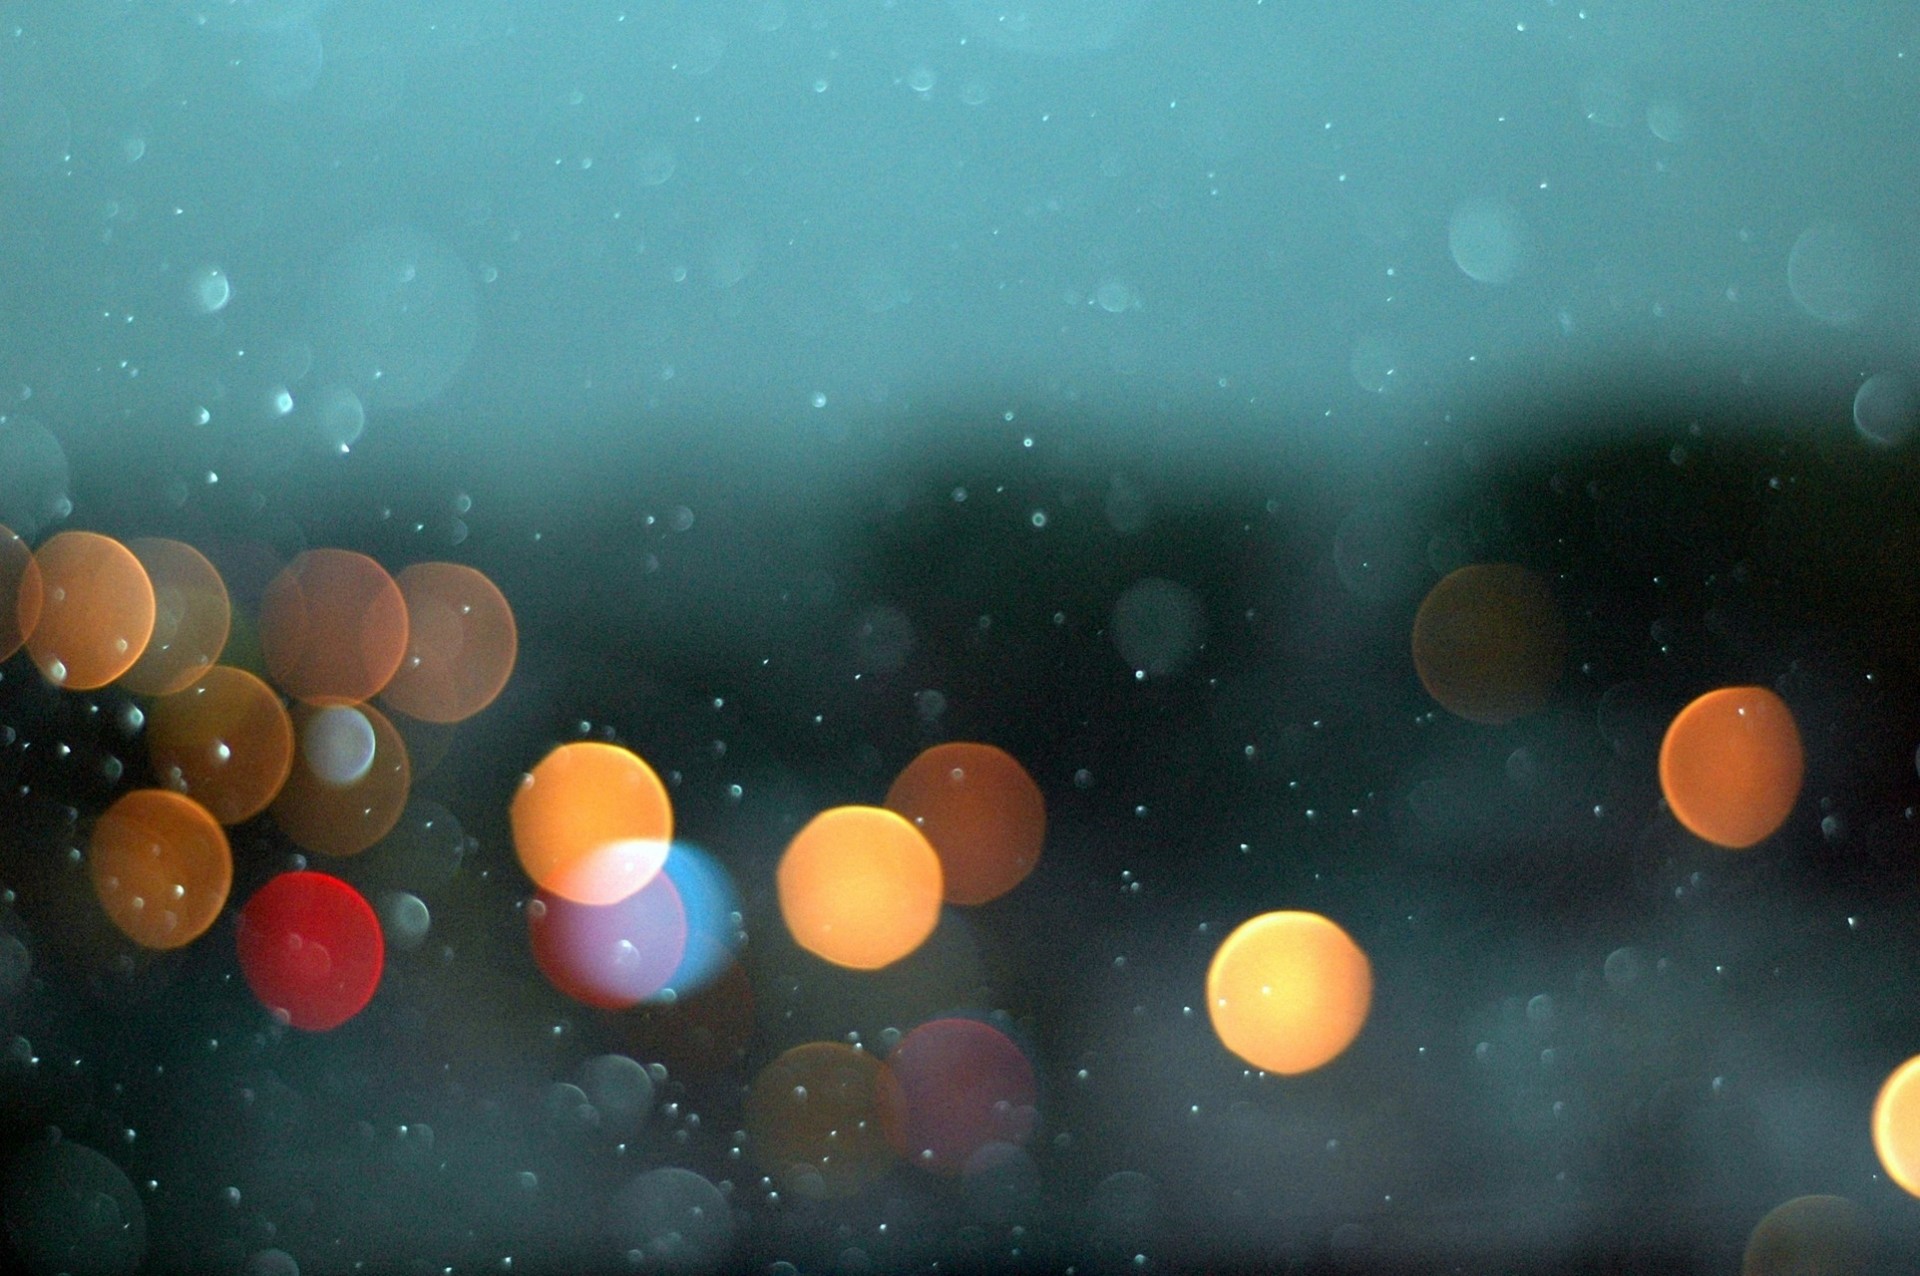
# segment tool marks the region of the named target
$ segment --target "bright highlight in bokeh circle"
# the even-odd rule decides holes
[[[1229,1051],[1261,1070],[1291,1076],[1317,1069],[1341,1054],[1359,1034],[1369,1013],[1373,986],[1371,966],[1364,952],[1342,928],[1322,915],[1299,911],[1279,911],[1256,916],[1235,929],[1217,949],[1207,975],[1207,1007],[1216,1036]]]
[[[113,923],[138,945],[166,951],[181,947],[204,935],[226,902],[232,881],[232,856],[222,827],[207,810],[185,796],[161,788],[130,791],[102,813],[93,830],[89,848],[89,871],[96,895]]]
[[[335,787],[351,786],[366,776],[374,760],[376,749],[375,730],[364,712],[352,705],[329,705],[316,710],[304,721],[300,753],[313,775],[323,783]]]
[[[510,818],[516,854],[527,875],[542,889],[579,904],[606,905],[625,899],[651,882],[665,863],[673,832],[672,806],[664,785],[650,766],[631,751],[609,743],[585,741],[562,745],[550,752],[524,779],[510,806]]]
[[[1045,804],[1039,788],[1016,759],[994,746],[976,743],[946,743],[925,750],[900,772],[887,793],[885,807],[901,814],[922,831],[940,859],[947,902],[974,906],[1002,896],[1025,879],[1039,860],[1045,835]]]
[[[844,806],[821,812],[791,840],[775,873],[779,905],[790,934],[799,946],[829,962],[854,969],[874,970],[891,964],[914,952],[936,927],[943,891],[940,860],[924,835],[897,812],[874,807]]]
[[[300,745],[301,761],[292,767],[271,809],[276,824],[296,843],[306,849],[333,856],[355,855],[376,844],[394,828],[404,811],[411,784],[411,762],[401,735],[388,719],[368,704],[349,707],[297,705],[291,719]],[[315,730],[315,723],[330,720],[340,726]]]
[[[1872,1113],[1872,1140],[1880,1162],[1890,1179],[1910,1195],[1920,1197],[1920,1056],[1915,1056],[1896,1068],[1879,1091]]]
[[[1659,755],[1659,775],[1663,795],[1678,821],[1698,838],[1732,850],[1749,847],[1772,835],[1786,821],[1798,797],[1804,773],[1803,745],[1791,710],[1774,692],[1759,686],[1734,686],[1711,691],[1689,703],[1670,724]]]

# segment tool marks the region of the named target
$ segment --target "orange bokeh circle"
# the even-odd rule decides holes
[[[190,687],[220,658],[230,632],[231,606],[225,584],[212,564],[194,548],[174,539],[137,538],[127,545],[147,573],[155,595],[155,624],[147,649],[119,681],[129,690],[144,695],[167,695]]]
[[[42,574],[31,549],[19,535],[4,525],[0,525],[0,661],[9,658],[20,648],[37,625],[43,604]]]
[[[1874,1247],[1873,1231],[1868,1213],[1845,1197],[1821,1194],[1796,1197],[1767,1212],[1751,1233],[1742,1258],[1741,1276],[1846,1276],[1870,1270]]]
[[[269,678],[292,698],[308,703],[358,703],[371,699],[386,687],[399,667],[407,646],[407,607],[396,582],[376,561],[362,554],[338,549],[319,549],[302,553],[269,583],[262,599],[259,622],[262,652]]]
[[[1548,584],[1535,573],[1514,564],[1478,564],[1460,568],[1443,578],[1426,596],[1416,614],[1412,632],[1412,655],[1419,678],[1431,696],[1447,710],[1470,721],[1492,725],[1507,723],[1541,708],[1560,676],[1565,655],[1565,626]]]
[[[95,825],[89,845],[89,869],[95,893],[109,917],[122,932],[145,948],[165,950],[181,947],[205,933],[226,902],[232,881],[232,859],[225,833],[213,816],[193,800],[168,790],[146,789],[125,794],[103,813]]]
[[[1216,1035],[1227,1049],[1256,1068],[1285,1075],[1307,1072],[1326,1064],[1345,1050],[1364,1026],[1372,1000],[1372,971],[1366,955],[1344,930],[1327,918],[1310,912],[1282,911],[1260,915],[1237,927],[1216,950],[1206,980],[1208,1010]]]
[[[1045,803],[1038,787],[1017,760],[994,746],[976,743],[946,743],[925,750],[900,772],[887,793],[885,805],[917,826],[939,855],[947,902],[976,906],[1007,893],[1030,873],[1040,857],[1046,828]]]
[[[1872,1114],[1872,1141],[1879,1160],[1890,1179],[1911,1196],[1920,1197],[1920,1055],[1907,1060],[1890,1074],[1878,1093]]]
[[[50,683],[71,690],[93,690],[104,686],[123,675],[144,653],[155,623],[155,597],[146,572],[132,552],[118,541],[94,532],[62,532],[44,543],[34,554],[42,577],[43,604],[39,620],[25,641],[32,659]]]
[[[894,1163],[894,1153],[883,1130],[879,1108],[882,1064],[869,1053],[838,1042],[811,1042],[789,1049],[767,1065],[754,1080],[746,1100],[743,1122],[755,1158],[783,1189],[810,1199],[838,1199],[856,1194]]]
[[[367,704],[348,706],[295,706],[291,715],[296,757],[283,788],[270,808],[274,821],[291,839],[305,849],[336,857],[357,854],[372,846],[392,830],[403,814],[411,784],[411,764],[403,739],[389,719]],[[370,753],[365,767],[344,784],[329,777],[329,767],[308,756],[314,736],[306,729],[317,714],[349,709],[363,719],[370,734]]]
[[[511,674],[517,657],[517,628],[512,609],[497,587],[480,571],[458,564],[433,562],[411,565],[396,577],[409,614],[406,655],[382,696],[388,706],[414,718],[437,723],[459,722],[483,710],[497,698]]]
[[[1658,766],[1661,789],[1676,819],[1694,835],[1724,848],[1741,849],[1765,840],[1785,822],[1797,800],[1804,773],[1804,749],[1793,714],[1777,694],[1760,686],[1735,686],[1708,692],[1688,704],[1673,720],[1661,745]]]
[[[217,664],[186,690],[157,698],[149,708],[146,735],[150,764],[159,782],[169,789],[191,796],[223,824],[234,825],[258,815],[278,796],[289,775],[294,747],[292,724],[279,698],[262,680],[242,670]]]
[[[575,903],[601,905],[617,903],[648,884],[662,869],[673,834],[673,812],[666,788],[652,768],[631,751],[608,742],[580,741],[555,747],[524,779],[510,806],[510,818],[516,853],[525,872],[538,886]]]
[[[943,893],[941,866],[936,852],[919,830],[896,812],[873,807],[845,806],[822,811],[793,838],[783,854],[776,875],[779,909],[797,945],[833,964],[864,970],[878,969],[908,956],[931,934],[937,924]]]

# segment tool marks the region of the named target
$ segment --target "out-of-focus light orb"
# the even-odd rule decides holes
[[[1452,258],[1463,273],[1478,282],[1495,285],[1509,283],[1529,262],[1533,249],[1533,236],[1527,224],[1511,205],[1500,199],[1482,198],[1465,201],[1455,209],[1449,221],[1448,242]]]
[[[723,1271],[733,1246],[733,1215],[726,1199],[713,1183],[693,1171],[671,1166],[652,1169],[636,1177],[612,1197],[610,1220],[616,1242],[628,1255],[639,1254],[637,1268],[674,1275]]]
[[[937,922],[944,888],[940,860],[924,835],[897,812],[867,806],[844,806],[821,812],[791,840],[775,873],[779,906],[790,933],[799,946],[829,962],[854,969],[876,970],[908,956],[931,934]]]
[[[1324,916],[1302,911],[1278,911],[1256,916],[1235,929],[1217,949],[1207,975],[1207,1007],[1216,1036],[1229,1051],[1257,1068],[1282,1075],[1301,1074],[1321,1067],[1345,1051],[1363,1028],[1371,1006],[1373,980],[1369,959],[1346,931]]]
[[[616,1138],[629,1138],[644,1125],[653,1108],[655,1088],[647,1069],[633,1058],[618,1053],[591,1057],[581,1068],[580,1087],[596,1111],[602,1132]]]
[[[1112,639],[1127,665],[1137,673],[1152,677],[1171,676],[1186,669],[1206,638],[1206,613],[1197,595],[1184,584],[1158,577],[1148,577],[1128,588],[1115,603],[1111,618]]]
[[[318,425],[321,441],[334,451],[346,452],[360,439],[366,424],[365,409],[358,396],[345,386],[332,385],[322,390],[318,411]]]
[[[393,226],[368,229],[321,264],[315,282],[317,362],[322,374],[354,389],[370,412],[416,408],[437,397],[455,380],[471,355],[479,329],[478,295],[470,268],[456,253],[411,227]]]
[[[33,968],[32,954],[19,936],[9,932],[0,931],[0,1003],[4,1003],[17,996],[26,985]]]
[[[383,696],[386,704],[409,716],[436,723],[462,722],[494,702],[509,679],[517,658],[517,627],[511,607],[496,586],[478,570],[458,564],[431,562],[411,565],[398,574],[397,584],[406,603],[409,623],[406,654]]]
[[[147,573],[127,547],[110,538],[90,532],[62,532],[41,545],[35,556],[42,579],[43,603],[38,622],[25,641],[29,654],[48,682],[67,690],[93,690],[109,684],[129,670],[146,650],[155,623],[155,597]]]
[[[610,743],[583,741],[562,745],[550,752],[523,780],[510,805],[510,819],[516,854],[524,871],[539,888],[576,903],[596,905],[614,904],[652,882],[666,861],[673,833],[673,814],[666,788],[652,768],[631,751]]]
[[[386,891],[379,898],[378,911],[387,948],[400,951],[415,951],[424,943],[431,926],[431,914],[427,904],[416,895],[403,891]]]
[[[232,857],[225,833],[213,816],[193,800],[165,789],[144,789],[124,794],[98,818],[89,843],[89,872],[96,895],[114,925],[136,943],[149,949],[170,950],[186,945],[206,932],[226,902],[232,881]]]
[[[1012,1039],[987,1023],[965,1018],[944,1018],[923,1023],[906,1034],[886,1057],[880,1081],[879,1104],[882,1127],[892,1148],[908,1164],[941,1174],[961,1174],[973,1156],[991,1142],[1021,1146],[1038,1126],[1037,1086],[1030,1062]]]
[[[1809,315],[1826,324],[1839,327],[1854,325],[1876,309],[1888,290],[1889,272],[1876,243],[1851,222],[1821,221],[1808,226],[1796,239],[1788,254],[1787,281],[1792,299]]]
[[[285,1251],[277,1248],[269,1248],[256,1251],[249,1255],[240,1276],[300,1276],[300,1269],[296,1260]]]
[[[316,549],[300,554],[268,584],[261,601],[259,625],[262,654],[269,678],[292,698],[310,703],[357,703],[369,700],[386,688],[400,666],[408,640],[407,609],[398,585],[378,563],[363,554],[337,549]]]
[[[898,609],[887,605],[878,605],[868,609],[858,618],[855,631],[855,654],[860,668],[864,673],[885,675],[897,672],[904,666],[915,645],[916,637],[911,619]]]
[[[1412,632],[1412,657],[1421,682],[1433,698],[1451,712],[1470,721],[1492,725],[1507,723],[1542,708],[1560,676],[1565,656],[1565,631],[1560,612],[1545,581],[1525,568],[1510,564],[1481,564],[1462,567],[1446,576],[1429,592],[1417,611]]]
[[[1003,1227],[1016,1226],[1033,1217],[1042,1204],[1042,1184],[1039,1170],[1032,1158],[1023,1148],[1000,1142],[989,1142],[976,1151],[962,1169],[961,1198],[969,1213],[980,1222]]]
[[[1759,686],[1739,686],[1717,689],[1695,699],[1672,720],[1659,754],[1659,776],[1663,794],[1676,819],[1696,837],[1729,849],[1747,848],[1772,835],[1787,819],[1797,800],[1804,774],[1803,746],[1792,711],[1777,694]]]
[[[66,1138],[56,1142],[37,1142],[9,1156],[0,1179],[0,1206],[13,1258],[36,1276],[71,1273],[75,1276],[130,1276],[140,1268],[147,1240],[144,1206],[126,1174],[102,1153]]]
[[[376,738],[372,724],[359,708],[347,704],[321,707],[306,718],[301,737],[301,756],[312,774],[324,784],[341,787],[353,784],[365,777],[375,758]]]
[[[280,1021],[307,1031],[329,1031],[354,1017],[368,1004],[378,986],[384,964],[384,944],[380,923],[371,905],[352,887],[338,878],[317,872],[301,871],[277,875],[258,890],[240,911],[236,932],[239,964],[253,995]]]
[[[231,606],[225,584],[212,564],[194,548],[179,541],[161,538],[141,538],[130,541],[127,546],[147,573],[155,594],[156,619],[145,652],[119,680],[126,689],[142,695],[166,695],[184,690],[198,681],[221,656],[230,632]]]
[[[1900,446],[1910,438],[1920,420],[1920,397],[1907,377],[1897,372],[1881,372],[1870,377],[1857,389],[1853,404],[1853,420],[1859,433],[1871,443],[1888,448]]]
[[[755,1159],[784,1190],[815,1201],[852,1196],[884,1173],[895,1157],[882,1129],[878,1105],[882,1064],[869,1053],[838,1042],[813,1042],[791,1048],[767,1065],[754,1080],[746,1102],[744,1124]]]
[[[660,999],[677,999],[697,993],[715,980],[727,967],[743,938],[739,899],[730,876],[714,858],[691,844],[676,841],[670,849],[662,871],[676,888],[686,916],[686,949],[665,987],[656,996]]]
[[[0,521],[25,538],[34,539],[71,514],[70,468],[67,456],[57,437],[37,421],[10,413],[7,420],[0,423]]]
[[[565,1082],[557,1082],[548,1087],[542,1105],[548,1130],[564,1137],[573,1138],[598,1127],[599,1113],[581,1087]]]
[[[1769,1211],[1753,1229],[1744,1253],[1741,1276],[1853,1276],[1868,1270],[1874,1248],[1872,1228],[1866,1212],[1843,1196],[1810,1195],[1794,1198]]]
[[[357,765],[363,740],[350,718],[342,729],[314,731],[313,722],[337,708],[297,705],[291,719],[300,742],[301,764],[293,767],[271,809],[276,824],[301,848],[333,856],[355,855],[376,844],[396,826],[405,808],[411,784],[411,761],[402,738],[389,719],[364,703],[347,710],[368,726],[374,743],[366,766]],[[314,746],[331,751],[315,756]],[[339,782],[327,777],[348,777]]]
[[[32,552],[22,537],[6,526],[0,524],[0,662],[10,657],[24,644],[27,637],[37,625],[43,604],[42,575]]]
[[[1872,1114],[1872,1138],[1880,1163],[1892,1180],[1910,1195],[1920,1197],[1920,1056],[1915,1056],[1899,1066],[1888,1077],[1878,1094]]]
[[[911,821],[929,840],[940,860],[946,901],[973,906],[1002,896],[1027,877],[1041,856],[1046,824],[1044,800],[1038,786],[1015,758],[994,746],[975,743],[947,743],[926,749],[902,770],[888,791],[884,805]]]
[[[671,879],[663,872],[624,899],[602,905],[578,903],[549,892],[539,891],[527,907],[531,945],[537,965],[553,986],[581,1003],[603,1009],[627,1009],[661,992],[680,963],[688,937],[684,907]]]
[[[295,743],[292,723],[278,696],[252,673],[217,664],[186,690],[154,699],[149,709],[145,734],[152,770],[161,785],[194,798],[222,823],[233,826],[257,815],[277,798],[291,771]]]
[[[228,278],[220,268],[205,265],[188,276],[187,298],[190,305],[201,314],[214,314],[225,308],[232,296],[232,289]]]

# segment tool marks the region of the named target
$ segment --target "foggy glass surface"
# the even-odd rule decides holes
[[[1920,1048],[1920,464],[1913,449],[1920,336],[1920,15],[1870,2],[1754,7],[1535,0],[1187,5],[1172,0],[66,0],[0,10],[0,526],[0,709],[0,1269],[118,1273],[1228,1271],[1911,1271],[1920,1245],[1920,1129],[1881,1088]],[[49,596],[25,553],[68,531],[183,540],[216,566],[233,604],[223,663],[266,678],[285,655],[358,670],[374,644],[366,615],[310,602],[281,572],[312,549],[483,571],[518,626],[486,637],[505,689],[460,664],[481,647],[470,608],[419,609],[405,661],[453,722],[276,685],[288,722],[193,719],[193,766],[152,762],[153,696],[57,687],[34,664],[41,615],[77,639],[114,598]],[[789,841],[826,809],[875,804],[923,749],[961,740],[1006,750],[1044,796],[1041,858],[998,899],[947,903],[916,950],[871,972],[831,964],[794,940],[776,876]],[[296,740],[295,786],[230,828],[231,892],[209,931],[178,949],[141,948],[100,905],[98,817],[128,791],[164,786],[206,803],[275,728]],[[650,908],[586,920],[522,869],[509,807],[542,757],[578,740],[631,749],[670,794],[672,831],[604,835],[660,872]],[[1209,963],[1243,922],[1279,910],[1334,920],[1369,962],[1371,1001],[1352,1044],[1300,1076],[1264,1072],[1223,1045]],[[1668,725],[1703,693],[1763,686],[1789,708],[1804,756],[1757,768],[1736,742],[1687,775],[1801,775],[1793,793],[1673,792]],[[1412,631],[1437,585],[1474,564],[1518,564],[1551,601],[1468,600],[1418,653]],[[247,901],[299,869],[341,878],[366,916],[256,917]],[[324,1031],[296,994],[373,962],[373,998]],[[771,1064],[821,1042],[871,1058],[790,1084]],[[1789,814],[1745,850],[1701,832],[1778,798]],[[1325,993],[1284,954],[1243,999]],[[944,813],[970,837],[1006,836],[977,794]],[[1555,632],[1516,662],[1516,631],[1550,605]]]

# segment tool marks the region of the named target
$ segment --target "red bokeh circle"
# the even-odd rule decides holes
[[[906,1034],[885,1060],[879,1084],[879,1116],[886,1138],[906,1163],[941,1174],[961,1174],[972,1157],[990,1142],[1020,1146],[1031,1136],[1038,1122],[1036,1077],[1026,1056],[1010,1038],[987,1023],[965,1018],[944,1018],[923,1023]]]
[[[367,1005],[379,984],[384,962],[384,940],[374,909],[354,888],[338,878],[318,872],[298,871],[280,874],[258,890],[240,912],[237,929],[238,958],[247,983],[261,1003],[283,1021],[307,1031],[326,1031],[346,1022]]]

